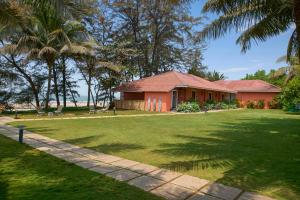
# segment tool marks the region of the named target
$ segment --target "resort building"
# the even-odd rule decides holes
[[[167,112],[176,109],[177,105],[186,101],[196,101],[202,106],[205,102],[210,101],[218,102],[225,101],[230,102],[236,99],[240,100],[243,102],[249,99],[258,100],[262,99],[269,101],[280,92],[280,89],[276,87],[263,82],[264,81],[253,81],[257,84],[252,84],[252,94],[250,88],[245,94],[243,90],[239,94],[239,90],[226,82],[212,82],[196,76],[175,71],[170,71],[158,75],[122,84],[114,90],[120,93],[120,100],[116,102],[116,107],[124,109],[133,109],[149,111]],[[268,87],[273,92],[269,92]]]

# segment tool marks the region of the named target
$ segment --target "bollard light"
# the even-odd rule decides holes
[[[22,143],[23,143],[23,139],[24,129],[25,126],[24,125],[20,125],[19,127],[18,125],[19,131],[19,142]]]
[[[114,115],[116,115],[116,107],[114,105],[113,110]]]

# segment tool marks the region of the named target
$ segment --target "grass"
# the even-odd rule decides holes
[[[85,117],[104,116],[113,116],[114,114],[115,113],[111,110],[110,110],[106,112],[98,112],[94,114],[89,114],[89,110],[88,109],[86,110],[71,110],[63,111],[63,114],[61,115],[54,115],[50,117],[47,114],[38,116],[36,112],[35,111],[25,112],[20,111],[17,116],[19,120],[20,119],[30,119],[49,118],[58,118],[77,117]],[[131,115],[150,114],[158,114],[160,113],[156,112],[136,111],[134,110],[117,110],[116,113],[116,115]],[[13,112],[5,112],[7,113],[0,114],[0,118],[2,116],[6,116],[14,118],[15,117],[15,113]]]
[[[18,143],[12,140],[0,135],[0,200],[11,199],[23,199],[41,199],[45,200],[60,199],[68,200],[85,199],[105,199],[109,200],[130,199],[137,199],[158,200],[159,198],[137,188],[130,186],[125,183],[119,182],[104,176],[81,168],[75,165],[66,162],[29,147],[26,145]]]
[[[138,161],[162,167],[248,190],[281,199],[300,199],[300,115],[290,115],[281,111],[269,110],[237,110],[227,112],[187,115],[120,118],[41,121],[32,121],[13,123],[13,125],[24,124],[30,130],[52,138],[58,139],[84,147]]]

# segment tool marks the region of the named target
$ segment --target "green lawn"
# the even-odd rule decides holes
[[[285,114],[281,111],[267,110],[237,110],[225,112],[189,115],[163,116],[124,118],[96,119],[41,121],[33,121],[12,123],[16,125],[21,123],[26,125],[28,129],[49,137],[62,140],[84,147],[138,161],[166,168],[244,189],[253,191],[280,199],[300,199],[300,115]]]
[[[114,200],[126,199],[130,200],[134,199],[139,200],[141,199],[154,200],[159,198],[155,196],[136,188],[96,173],[89,171],[46,154],[37,150],[34,150],[26,145],[18,143],[12,140],[0,135],[0,200],[13,199],[27,200],[36,199],[47,200],[60,199],[69,200],[96,199],[101,199]]]

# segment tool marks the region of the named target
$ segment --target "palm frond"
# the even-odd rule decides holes
[[[43,47],[38,53],[38,57],[41,59],[46,60],[54,60],[58,53],[53,47],[45,46],[47,47]]]
[[[12,25],[10,26],[16,25],[20,25],[25,24],[27,20],[29,15],[28,14],[29,10],[27,6],[24,6],[17,1],[15,0],[5,1],[7,0],[3,0],[1,1],[0,2],[0,24],[5,25]]]
[[[242,48],[242,52],[244,52],[250,48],[251,46],[252,41],[265,41],[267,38],[272,37],[278,35],[283,32],[287,31],[291,26],[291,24],[289,20],[287,20],[287,18],[283,16],[282,18],[277,16],[278,15],[270,14],[256,24],[255,24],[242,33],[239,37],[236,42],[238,45],[239,43]]]
[[[29,49],[40,47],[45,45],[41,42],[40,38],[39,38],[35,36],[22,36],[19,40],[17,44],[17,50],[20,52],[25,52],[31,50]]]
[[[69,46],[71,46],[71,42],[69,38],[66,33],[65,33],[63,29],[57,29],[53,31],[49,34],[49,36],[48,45],[54,43],[52,42],[56,42],[68,45]]]
[[[276,60],[276,63],[287,62],[287,56],[285,55],[280,57]]]
[[[31,49],[28,53],[26,57],[26,61],[27,59],[28,61],[33,60],[39,58],[40,49],[33,48],[35,49]]]
[[[297,37],[297,33],[295,29],[291,36],[288,43],[287,54],[287,59],[288,61],[292,59],[292,56],[297,56],[298,52],[299,52],[300,44],[298,42]]]
[[[96,68],[106,68],[116,72],[120,72],[121,70],[125,68],[125,67],[111,62],[97,61],[95,67]]]
[[[60,51],[61,54],[73,56],[93,56],[96,54],[88,48],[84,46],[78,45],[73,45],[69,46],[65,45]]]
[[[9,44],[1,48],[0,49],[0,54],[6,55],[5,54],[13,55],[16,54],[17,46],[18,45],[13,44]]]

